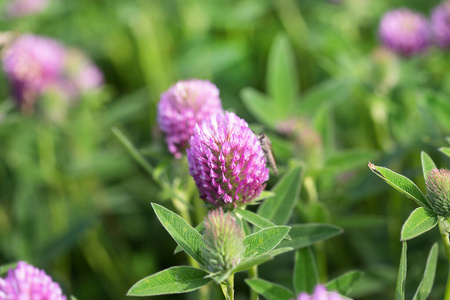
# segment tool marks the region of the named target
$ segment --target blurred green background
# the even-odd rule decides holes
[[[62,123],[55,124],[41,115],[24,115],[11,105],[10,92],[4,73],[0,75],[0,239],[0,263],[24,260],[46,270],[69,293],[80,299],[125,299],[127,290],[139,279],[168,267],[188,263],[184,254],[173,255],[175,243],[159,223],[151,209],[150,202],[158,202],[172,209],[165,190],[137,165],[110,129],[119,127],[161,172],[166,172],[171,159],[156,123],[156,107],[161,93],[178,80],[192,78],[209,79],[218,86],[224,108],[235,112],[253,126],[256,132],[264,130],[271,137],[281,173],[298,160],[305,165],[305,181],[297,211],[291,222],[321,222],[335,224],[346,229],[344,234],[323,244],[328,258],[322,276],[333,277],[351,269],[364,270],[365,277],[357,283],[352,295],[357,299],[392,299],[401,247],[399,240],[401,225],[416,205],[375,177],[367,167],[368,160],[410,177],[423,189],[419,151],[426,150],[440,167],[450,166],[450,161],[437,151],[450,133],[450,53],[432,46],[425,54],[409,59],[399,58],[379,46],[376,31],[381,16],[390,9],[405,6],[427,15],[439,1],[344,0],[339,4],[322,0],[77,0],[73,1],[51,1],[46,10],[36,15],[15,19],[1,18],[0,30],[48,36],[84,50],[102,69],[107,83],[102,92],[83,98]],[[420,281],[427,253],[439,233],[435,230],[409,242],[407,292],[411,296]],[[292,279],[293,254],[285,254],[260,268],[260,277],[289,286]],[[290,97],[296,108],[274,115],[255,106],[263,100]],[[429,299],[442,299],[447,273],[444,264],[438,265],[435,287]],[[297,132],[287,136],[280,134],[278,124],[287,120],[298,122]],[[237,299],[247,299],[248,290],[240,274],[237,278]],[[162,296],[153,299],[196,299],[196,293],[184,295]],[[273,185],[279,177],[273,176],[267,187]],[[440,250],[440,262],[444,262],[444,252]]]

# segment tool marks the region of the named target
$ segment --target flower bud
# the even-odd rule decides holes
[[[0,278],[0,299],[22,299],[45,300],[66,300],[58,283],[53,282],[50,276],[48,276],[45,272],[30,265],[22,261],[17,264],[15,269],[9,271],[5,279]]]
[[[450,215],[450,171],[445,169],[432,169],[427,175],[426,183],[427,195],[428,200],[431,204],[435,213],[441,216],[446,217]]]
[[[219,97],[219,91],[215,85],[208,81],[196,80],[188,80],[178,82],[161,95],[160,101],[158,105],[158,113],[157,120],[162,131],[166,133],[166,140],[169,150],[176,158],[180,158],[182,153],[188,145],[189,138],[193,133],[195,125],[213,114],[222,112],[221,101]]]
[[[222,209],[220,208],[209,212],[204,222],[205,227],[203,236],[205,247],[202,251],[202,256],[208,264],[207,267],[209,271],[215,273],[215,272],[226,271],[231,269],[238,265],[242,258],[245,248],[243,243],[244,233],[242,229],[233,216],[229,213],[224,213]]]
[[[265,156],[257,137],[248,126],[246,122],[233,113],[226,112],[225,114],[215,114],[195,127],[194,132],[190,140],[190,146],[187,150],[187,157],[189,164],[189,171],[195,181],[202,199],[216,206],[230,206],[235,207],[239,204],[246,203],[259,196],[269,178],[269,170],[266,166]]]

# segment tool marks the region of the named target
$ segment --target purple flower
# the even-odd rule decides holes
[[[65,48],[57,42],[51,39],[43,37],[31,35],[22,35],[6,48],[2,56],[3,68],[11,84],[16,99],[21,107],[26,110],[32,110],[37,97],[42,94],[45,90],[58,81],[64,64],[65,56]]]
[[[431,18],[431,25],[434,38],[437,44],[442,48],[446,48],[450,46],[450,1],[445,1],[435,8],[432,13]]]
[[[429,23],[425,17],[406,8],[402,8],[387,12],[382,19],[379,26],[379,36],[383,44],[391,50],[404,56],[410,56],[423,51],[430,45],[430,32]]]
[[[208,264],[207,267],[210,272],[215,272],[226,271],[231,269],[238,265],[242,258],[245,248],[243,241],[244,237],[244,232],[236,220],[230,213],[226,213],[220,208],[209,212],[204,222],[205,229],[204,230],[203,239],[205,243],[205,247],[202,251],[202,256]]]
[[[9,17],[14,18],[30,15],[38,13],[42,11],[47,7],[49,0],[14,0],[10,2],[12,3],[8,3],[6,7],[6,13]]]
[[[170,87],[166,92],[162,94],[158,107],[158,123],[162,131],[166,133],[166,141],[170,152],[177,158],[181,158],[181,153],[188,145],[188,141],[194,130],[195,125],[213,114],[223,112],[219,95],[219,91],[215,85],[208,81],[198,80],[194,80],[180,81]]]
[[[16,268],[9,270],[6,278],[0,278],[0,300],[66,300],[59,285],[52,281],[51,277],[47,275],[44,271],[36,268],[22,261],[18,263]]]
[[[324,286],[322,285],[317,285],[312,295],[308,295],[307,293],[303,293],[299,294],[296,300],[343,300],[343,299],[338,293],[334,292],[328,292]],[[296,299],[291,299],[294,300]]]
[[[257,136],[251,130],[246,122],[233,113],[225,112],[225,114],[216,114],[205,120],[200,125],[196,125],[190,141],[190,146],[187,150],[187,157],[189,164],[189,170],[195,181],[202,199],[216,206],[237,206],[237,204],[248,202],[259,196],[269,178],[269,170],[266,166],[265,157]]]
[[[434,212],[439,215],[446,217],[450,216],[450,171],[445,169],[432,169],[427,175],[426,181],[427,197],[428,201],[432,204]]]
[[[99,68],[81,51],[77,49],[68,49],[66,56],[66,61],[64,69],[64,75],[70,83],[72,83],[74,91],[76,95],[81,94],[95,90],[102,86],[103,82],[103,75]]]

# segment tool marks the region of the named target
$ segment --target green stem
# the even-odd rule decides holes
[[[249,272],[249,277],[250,279],[254,278],[258,278],[258,268],[257,266],[253,266],[253,267],[249,269],[248,274]],[[259,300],[259,297],[257,292],[256,292],[252,289],[250,289],[250,300]]]
[[[220,284],[221,288],[226,300],[234,300],[234,274],[231,274],[226,281],[224,281]]]
[[[304,185],[306,190],[308,194],[308,197],[309,203],[313,203],[318,201],[319,198],[315,182],[313,177],[309,176],[306,176],[304,180]]]
[[[448,276],[446,289],[445,293],[444,300],[450,300],[450,246],[449,233],[450,225],[447,220],[443,217],[439,217],[439,228],[442,240],[443,240],[445,250],[449,264],[449,274]]]

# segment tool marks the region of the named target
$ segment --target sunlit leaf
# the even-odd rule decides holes
[[[326,240],[335,236],[343,233],[343,230],[339,227],[333,225],[323,224],[317,224],[311,223],[309,224],[298,224],[292,225],[289,234],[292,240],[285,240],[280,243],[279,247],[291,247],[295,249],[306,247],[312,245],[317,242]]]
[[[429,295],[433,286],[436,270],[437,261],[438,257],[438,245],[436,242],[432,247],[429,253],[424,273],[422,279],[416,292],[412,300],[426,300]]]
[[[269,300],[288,300],[294,298],[295,296],[293,292],[277,284],[272,283],[262,279],[255,278],[253,279],[247,279],[245,280],[252,290],[263,296]]]
[[[325,284],[326,288],[329,290],[336,291],[340,294],[344,295],[348,294],[351,290],[356,281],[357,281],[362,277],[363,273],[364,272],[356,271],[349,271]]]
[[[401,233],[401,240],[404,241],[411,239],[418,236],[427,231],[435,227],[438,221],[438,218],[436,214],[427,210],[422,207],[419,207],[413,211],[405,222],[402,228]]]
[[[299,165],[291,170],[281,178],[273,188],[272,191],[276,195],[273,197],[268,199],[262,203],[258,210],[258,214],[264,218],[278,225],[286,224],[290,218],[294,207],[298,199],[301,187],[302,169]]]
[[[266,253],[275,248],[284,238],[291,228],[287,226],[274,226],[272,227],[266,228],[245,237],[244,240],[244,244],[246,248],[244,255],[245,258],[250,258],[256,255],[261,255]]]
[[[400,265],[398,271],[397,281],[395,293],[395,300],[404,300],[405,298],[405,287],[407,268],[407,244],[406,242],[402,242],[402,252],[400,260]]]
[[[394,172],[387,168],[376,166],[369,162],[369,168],[377,175],[384,180],[390,185],[408,197],[414,200],[417,204],[430,210],[432,210],[430,205],[423,194],[417,186],[409,179],[395,172]]]
[[[127,294],[129,296],[148,296],[183,293],[196,290],[210,282],[211,278],[203,278],[209,274],[204,271],[188,266],[180,266],[167,269],[142,279],[130,288]]]
[[[201,249],[205,247],[202,237],[199,232],[187,223],[182,217],[158,204],[152,203],[152,206],[158,218],[161,223],[182,249],[190,256],[202,265],[204,265],[204,261],[201,255]]]
[[[296,252],[295,261],[294,274],[293,278],[294,282],[294,289],[297,294],[301,292],[306,292],[310,294],[312,293],[319,280],[317,267],[314,255],[310,247],[300,249]]]
[[[431,158],[426,152],[422,151],[421,153],[421,157],[422,167],[423,171],[424,179],[427,180],[427,176],[430,171],[437,168],[434,162]]]

